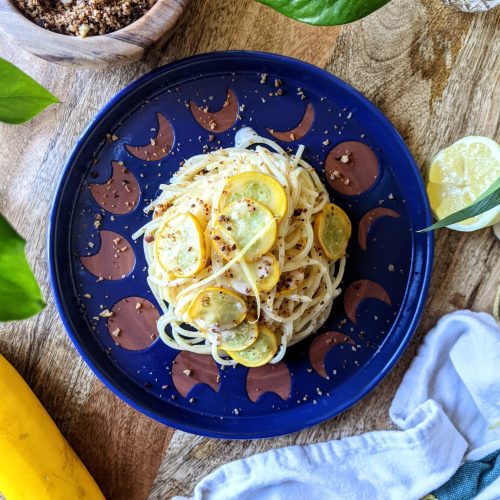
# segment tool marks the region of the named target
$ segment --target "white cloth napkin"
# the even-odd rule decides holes
[[[289,447],[270,451],[224,465],[207,476],[195,487],[192,498],[196,500],[269,500],[382,499],[418,499],[442,485],[455,473],[463,460],[477,460],[500,447],[500,427],[492,428],[500,419],[500,328],[489,314],[458,311],[442,318],[434,329],[430,331],[399,387],[390,409],[390,417],[402,431],[379,431],[314,445]],[[500,498],[500,479],[497,479],[479,494],[482,500]]]

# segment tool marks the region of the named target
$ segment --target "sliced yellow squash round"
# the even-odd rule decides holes
[[[239,325],[232,329],[223,331],[218,334],[220,339],[219,347],[226,351],[241,351],[251,346],[258,338],[258,328],[256,322],[243,321]]]
[[[247,307],[245,301],[237,294],[223,288],[215,287],[209,287],[202,290],[194,297],[187,310],[187,314],[191,321],[200,329],[206,331],[232,329],[239,325],[245,318],[247,311]]]
[[[168,273],[176,277],[189,277],[193,276],[203,269],[206,263],[206,247],[204,235],[202,227],[197,219],[191,214],[187,213],[183,213],[175,216],[165,222],[155,236],[154,250],[156,259],[162,268]]]
[[[280,277],[279,264],[273,254],[265,254],[258,260],[247,264],[250,271],[254,279],[259,292],[268,292],[274,288],[278,282]],[[251,295],[252,289],[246,276],[240,264],[235,264],[227,273],[231,286],[238,292],[245,295]]]
[[[276,179],[268,175],[257,172],[245,172],[236,175],[228,179],[223,189],[219,202],[219,211],[221,211],[228,205],[238,200],[246,198],[260,202],[269,209],[278,220],[281,220],[287,212],[288,204],[286,194],[283,188]]]
[[[351,223],[345,212],[339,207],[332,203],[328,203],[318,215],[314,222],[314,229],[316,237],[322,250],[328,259],[335,261],[342,257],[345,254],[348,242],[351,235]]]
[[[217,252],[226,260],[230,260],[249,243],[257,234],[261,235],[248,250],[245,255],[245,261],[257,261],[261,256],[269,251],[276,241],[277,229],[276,221],[271,211],[262,204],[254,200],[246,198],[236,201],[226,206],[217,218],[212,231],[212,241]]]
[[[227,351],[227,354],[233,359],[244,366],[251,367],[258,367],[266,364],[273,358],[277,351],[278,347],[276,336],[268,327],[258,325],[259,335],[256,341],[246,349],[239,351]]]

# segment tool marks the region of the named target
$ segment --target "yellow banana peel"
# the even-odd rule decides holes
[[[42,405],[17,371],[0,354],[0,492],[8,500],[99,500],[105,498],[92,477],[58,429]]]

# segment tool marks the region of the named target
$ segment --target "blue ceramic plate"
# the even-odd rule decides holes
[[[285,434],[317,424],[352,406],[385,376],[402,353],[416,327],[423,308],[431,272],[433,242],[431,233],[420,234],[415,231],[431,223],[425,191],[413,158],[396,130],[378,109],[354,89],[328,73],[306,63],[276,55],[250,52],[223,52],[184,59],[149,73],[120,92],[95,118],[78,141],[65,166],[52,209],[49,233],[49,260],[52,285],[63,323],[81,355],[100,379],[121,398],[148,416],[184,431],[221,438],[258,438]],[[156,195],[160,182],[167,182],[182,160],[208,150],[233,145],[235,131],[247,125],[270,139],[273,133],[284,147],[295,150],[299,144],[305,144],[304,158],[315,167],[329,189],[332,197],[348,214],[354,224],[342,294],[336,301],[327,324],[311,337],[289,349],[283,362],[275,369],[218,368],[209,357],[192,358],[169,348],[157,337],[155,327],[158,306],[148,288],[142,242],[134,242],[130,236],[148,220],[141,208]],[[330,183],[325,178],[325,164],[329,169]],[[355,164],[351,171],[347,170],[353,157]]]

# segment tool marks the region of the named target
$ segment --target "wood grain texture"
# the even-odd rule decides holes
[[[265,450],[292,444],[305,444],[392,427],[388,415],[389,404],[424,335],[442,314],[461,308],[490,311],[500,276],[500,245],[489,228],[472,234],[441,230],[437,232],[435,267],[430,293],[421,324],[407,351],[393,370],[372,393],[352,409],[320,426],[281,438],[243,442],[207,439],[164,428],[122,403],[98,382],[76,353],[57,316],[47,278],[45,234],[51,195],[67,154],[86,123],[121,88],[154,67],[188,55],[215,50],[242,48],[278,52],[314,63],[353,84],[382,109],[400,131],[424,173],[434,153],[465,135],[480,134],[500,140],[500,41],[498,35],[500,9],[477,15],[464,14],[443,6],[440,0],[395,0],[369,18],[344,27],[316,28],[296,23],[251,0],[194,0],[187,9],[175,34],[161,52],[149,54],[145,60],[117,70],[75,70],[49,64],[20,51],[2,39],[0,54],[30,73],[63,101],[24,126],[0,126],[0,143],[5,146],[0,164],[0,209],[28,240],[28,256],[48,301],[47,310],[32,320],[0,326],[0,350],[20,370],[99,482],[109,499],[142,500],[148,498],[163,500],[177,494],[189,494],[197,481],[223,463]]]
[[[102,67],[115,67],[140,60],[144,55],[147,49],[157,47],[167,40],[184,10],[190,0],[159,0],[146,14],[130,25],[120,30],[105,35],[82,38],[55,33],[40,27],[28,19],[15,7],[14,0],[0,0],[0,31],[11,40],[24,49],[42,58],[55,63],[71,66],[81,66],[97,68]]]

